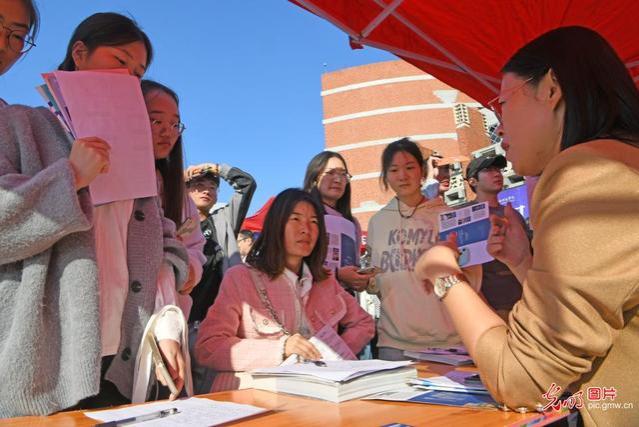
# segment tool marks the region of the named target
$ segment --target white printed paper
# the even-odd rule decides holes
[[[88,417],[101,422],[110,422],[144,415],[177,407],[179,413],[162,418],[147,421],[137,424],[146,427],[206,427],[225,423],[266,412],[267,409],[237,403],[216,401],[203,398],[190,398],[179,400],[145,404],[118,409],[89,412],[83,413]]]
[[[484,202],[465,207],[460,209],[439,214],[439,240],[446,240],[449,234],[453,232],[457,233],[457,242],[460,253],[459,262],[460,267],[466,267],[481,264],[492,261],[494,259],[487,251],[487,241],[491,226],[489,217],[490,215],[488,203]]]
[[[335,331],[330,325],[326,325],[313,336],[308,341],[315,346],[321,355],[321,360],[325,361],[350,360],[357,360],[356,356],[340,336]],[[280,366],[284,366],[300,362],[299,361],[299,357],[295,354],[290,355]]]
[[[365,375],[369,373],[383,371],[411,365],[413,361],[386,361],[374,359],[370,360],[354,360],[326,361],[324,366],[318,366],[312,363],[305,363],[274,367],[257,369],[250,372],[253,376],[265,375],[268,376],[276,375],[285,376],[310,376],[336,382],[342,382]]]

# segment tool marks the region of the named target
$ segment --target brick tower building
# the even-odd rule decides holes
[[[387,203],[392,195],[392,191],[385,192],[380,185],[381,153],[388,143],[404,137],[409,137],[423,147],[436,150],[445,156],[463,156],[470,158],[472,152],[490,145],[484,116],[479,109],[480,105],[472,99],[404,61],[398,60],[355,67],[324,74],[322,78],[322,88],[326,149],[339,152],[346,160],[353,179],[351,183],[353,212],[365,230],[372,215]]]

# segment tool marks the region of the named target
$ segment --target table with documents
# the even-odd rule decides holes
[[[465,425],[480,426],[507,426],[537,418],[541,414],[533,413],[523,414],[493,410],[464,408],[400,402],[364,400],[353,400],[341,403],[336,403],[251,389],[215,393],[199,396],[215,400],[251,405],[267,409],[269,412],[238,421],[232,425],[255,426],[316,426],[320,427],[335,426],[381,426],[399,424],[414,426],[422,425],[435,426]],[[59,413],[48,417],[27,417],[4,420],[0,421],[0,425],[23,426],[92,426],[97,422],[87,417],[81,411]],[[451,366],[435,363],[419,363],[418,368],[420,377],[429,377],[443,375],[456,368]],[[457,370],[473,370],[465,367]]]

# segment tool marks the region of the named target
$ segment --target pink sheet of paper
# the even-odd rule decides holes
[[[127,74],[97,71],[76,71],[72,72],[56,71],[54,74],[69,112],[77,138],[95,136],[104,139],[111,147],[109,172],[98,176],[90,186],[93,203],[98,205],[120,200],[125,200],[158,195],[150,122],[138,79]]]

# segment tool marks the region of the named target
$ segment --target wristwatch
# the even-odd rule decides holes
[[[450,288],[455,285],[462,282],[469,283],[467,278],[464,274],[459,273],[448,276],[442,277],[436,279],[434,285],[434,292],[437,297],[441,300],[446,296]]]

